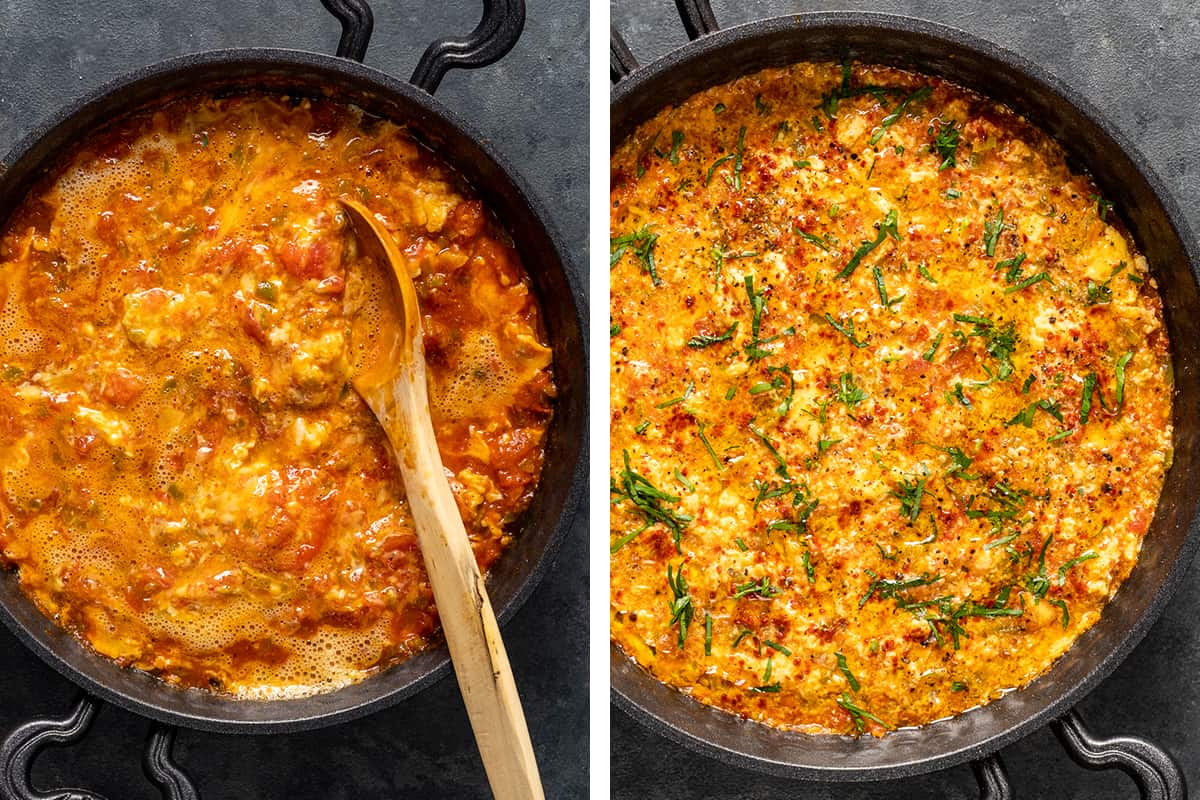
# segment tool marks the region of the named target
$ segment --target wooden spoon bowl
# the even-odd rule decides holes
[[[370,211],[355,201],[343,198],[341,203],[354,228],[362,253],[376,262],[378,269],[365,276],[364,306],[354,315],[351,327],[353,361],[351,383],[382,425],[401,471],[422,554],[458,682],[494,796],[502,800],[541,800],[543,792],[523,712],[499,629],[473,551],[445,474],[430,418],[424,354],[416,292],[402,256],[387,230]]]

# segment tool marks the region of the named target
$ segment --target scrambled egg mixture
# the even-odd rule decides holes
[[[105,655],[179,684],[254,698],[306,695],[346,685],[428,646],[436,636],[437,618],[401,482],[381,429],[349,384],[348,323],[363,300],[363,270],[378,268],[359,254],[336,198],[350,194],[383,217],[417,277],[435,426],[441,453],[482,569],[495,562],[538,483],[554,388],[537,305],[510,241],[454,173],[397,126],[332,102],[262,95],[183,99],[117,122],[94,136],[27,197],[0,237],[0,544],[4,563],[19,569],[22,588],[46,614]]]
[[[1070,171],[1059,146],[1013,111],[936,78],[876,66],[802,64],[761,72],[703,92],[655,116],[617,147],[611,161],[611,619],[613,640],[653,676],[709,704],[769,725],[816,733],[872,733],[928,723],[988,702],[1044,673],[1096,619],[1133,566],[1155,509],[1172,445],[1169,348],[1154,278],[1091,180]]]

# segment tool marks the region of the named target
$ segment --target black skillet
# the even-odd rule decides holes
[[[881,739],[807,735],[777,731],[701,704],[653,679],[613,645],[610,656],[612,695],[616,705],[653,730],[702,753],[734,765],[778,775],[821,781],[860,781],[907,777],[971,761],[984,798],[1011,797],[998,750],[1048,723],[1072,757],[1087,768],[1122,768],[1132,776],[1146,799],[1185,798],[1183,776],[1169,754],[1147,741],[1133,738],[1098,739],[1089,733],[1073,706],[1115,668],[1148,631],[1186,573],[1200,539],[1195,475],[1200,474],[1200,291],[1200,253],[1175,202],[1141,156],[1086,100],[1042,69],[989,42],[948,27],[906,17],[865,13],[823,13],[778,17],[719,31],[709,0],[675,0],[691,42],[642,68],[616,31],[611,32],[610,69],[612,78],[611,139],[613,147],[665,106],[759,69],[805,61],[855,61],[886,64],[944,77],[1011,106],[1041,126],[1066,148],[1071,164],[1094,177],[1148,259],[1159,286],[1171,343],[1176,390],[1173,422],[1175,456],[1137,565],[1096,624],[1045,675],[989,705],[921,728],[896,731]]]
[[[549,225],[548,217],[513,168],[459,116],[431,96],[449,69],[483,67],[503,57],[518,40],[525,18],[524,0],[485,0],[482,21],[464,40],[439,40],[428,46],[408,83],[361,65],[374,22],[365,0],[321,0],[343,23],[337,56],[276,49],[230,49],[185,56],[143,68],[66,107],[12,150],[0,163],[0,225],[6,220],[31,186],[67,150],[108,121],[176,94],[267,88],[303,96],[328,96],[409,125],[414,134],[458,170],[499,216],[515,242],[542,305],[559,394],[547,444],[543,480],[509,547],[488,575],[488,590],[502,622],[512,617],[549,566],[582,496],[585,423],[586,364],[575,290],[566,270],[563,243]],[[398,702],[448,673],[450,664],[445,646],[424,652],[354,686],[306,699],[252,702],[172,687],[139,671],[121,669],[48,621],[21,592],[14,573],[0,574],[0,617],[25,645],[84,690],[68,717],[32,721],[14,731],[0,746],[0,795],[15,800],[97,800],[98,795],[77,789],[38,792],[30,784],[31,765],[41,749],[81,738],[104,701],[154,719],[144,761],[145,770],[166,799],[197,798],[196,790],[169,759],[175,725],[227,733],[277,733],[311,729],[357,718]]]

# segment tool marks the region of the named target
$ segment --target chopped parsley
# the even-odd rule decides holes
[[[849,409],[853,408],[863,402],[867,397],[865,390],[855,384],[853,373],[845,372],[840,375],[835,392],[835,399],[843,404]]]
[[[1080,411],[1080,426],[1085,425],[1091,417],[1093,395],[1097,398],[1104,410],[1113,415],[1119,414],[1123,407],[1125,396],[1125,371],[1128,363],[1132,356],[1134,351],[1127,351],[1117,361],[1115,367],[1115,380],[1114,403],[1111,407],[1104,398],[1100,388],[1098,375],[1094,371],[1087,374],[1084,379]]]
[[[693,394],[695,387],[694,382],[689,382],[682,395],[663,401],[655,405],[655,409],[662,409],[683,403]]]
[[[861,244],[856,250],[849,261],[835,277],[839,279],[844,279],[849,277],[859,265],[861,261],[890,236],[896,241],[900,240],[897,223],[898,217],[896,210],[892,208],[880,223],[876,237],[872,240],[863,240]]]
[[[1042,399],[1030,404],[1004,423],[1005,428],[1018,424],[1028,428],[1032,427],[1037,411],[1041,410],[1053,417],[1061,424],[1064,420],[1059,402]]]
[[[784,329],[781,333],[774,336],[763,338],[760,334],[763,315],[766,311],[766,289],[755,291],[754,275],[746,275],[744,282],[745,290],[751,309],[752,320],[751,339],[743,348],[750,362],[754,363],[771,355],[771,351],[765,349],[764,345],[774,342],[782,336],[794,334],[795,330],[791,327]]]
[[[739,131],[737,142],[734,151],[719,158],[710,166],[705,179],[705,186],[709,185],[717,169],[729,161],[733,161],[732,177],[728,176],[724,178],[727,184],[736,190],[741,190],[743,186],[742,172],[745,146],[744,141],[747,127],[742,126]]]
[[[1121,261],[1115,269],[1113,270],[1108,279],[1101,283],[1097,283],[1090,279],[1087,281],[1087,305],[1109,304],[1112,300],[1111,281],[1119,274],[1127,268],[1126,261]]]
[[[975,502],[980,499],[977,494],[968,498],[965,514],[969,519],[987,518],[991,522],[994,531],[999,531],[1004,523],[1015,518],[1023,509],[1030,492],[1024,489],[1016,489],[1003,480],[995,483],[989,487],[983,497],[991,503],[991,507],[975,508]]]
[[[675,129],[672,133],[672,141],[670,150],[667,157],[672,165],[677,165],[679,161],[679,150],[684,141],[684,132]]]
[[[1051,587],[1051,583],[1045,572],[1045,558],[1047,550],[1053,539],[1053,534],[1049,534],[1044,541],[1039,554],[1037,572],[1024,576],[1023,583],[1026,589],[1039,602],[1044,598]]]
[[[857,693],[860,689],[861,685],[849,668],[845,655],[840,651],[834,653],[837,661],[838,667],[846,679],[852,691]]]
[[[680,503],[680,498],[657,488],[646,478],[632,469],[627,449],[623,453],[624,467],[618,474],[618,479],[611,481],[610,489],[614,504],[626,501],[633,507],[633,511],[643,518],[644,526],[618,539],[611,547],[611,552],[615,553],[643,531],[655,524],[662,524],[671,532],[677,552],[681,552],[680,541],[683,530],[693,517],[668,507],[668,504]]]
[[[1001,234],[1005,230],[1011,229],[1015,226],[1004,222],[1004,213],[1003,208],[1000,208],[997,216],[994,220],[985,220],[984,231],[985,229],[984,244],[985,253],[988,258],[994,257],[998,240]]]
[[[718,471],[722,471],[726,468],[719,458],[711,443],[705,434],[705,430],[707,423],[700,421],[693,413],[693,418],[696,422],[698,427],[698,435],[703,445],[713,461]]]
[[[1098,554],[1093,551],[1087,551],[1081,555],[1068,560],[1058,570],[1058,582],[1060,586],[1065,582],[1067,572],[1077,566],[1090,560],[1099,558]]]
[[[803,239],[815,245],[824,251],[829,252],[829,245],[825,240],[813,234],[807,232],[797,227],[793,227],[793,232]]]
[[[881,304],[886,308],[891,310],[893,306],[903,300],[906,296],[906,293],[893,298],[889,298],[884,281],[882,271],[879,266],[875,266],[872,271],[875,283]]]
[[[703,348],[731,340],[738,325],[738,321],[734,321],[723,333],[714,336],[710,335],[702,334],[693,337],[688,340],[687,346],[691,348]]]
[[[627,251],[631,251],[641,264],[644,271],[649,274],[655,286],[661,285],[661,280],[658,275],[654,254],[654,248],[659,235],[650,232],[650,225],[645,225],[638,231],[611,239],[610,268],[614,266]]]
[[[789,658],[792,654],[789,648],[781,644],[768,640],[763,640],[763,645],[776,651]]]
[[[838,332],[847,338],[854,347],[860,349],[866,347],[867,343],[865,340],[861,341],[856,338],[854,320],[849,318],[845,323],[840,323],[836,320],[827,312],[823,315],[823,319]]]
[[[954,120],[947,124],[941,123],[935,128],[935,124],[931,123],[928,129],[928,133],[932,138],[931,151],[936,153],[941,160],[939,172],[956,166],[956,152],[959,144],[961,131]]]
[[[878,129],[869,140],[869,144],[873,146],[879,142],[890,127],[900,120],[911,105],[925,100],[931,95],[932,91],[930,87],[921,87],[904,98],[891,113],[884,117]]]
[[[776,462],[776,473],[782,477],[788,480],[788,470],[786,462],[765,432],[755,426],[753,420],[749,424],[749,429],[753,435],[761,441]]]
[[[996,381],[1004,381],[1012,375],[1014,368],[1011,360],[1017,343],[1017,336],[1014,323],[1010,322],[1002,326],[997,326],[991,318],[955,313],[952,318],[957,322],[970,324],[974,326],[969,336],[983,338],[986,352],[998,362],[997,372],[993,373],[987,366],[983,367],[989,378],[988,382],[978,385],[986,385]]]
[[[683,573],[683,567],[682,562],[672,575],[672,567],[668,563],[667,570],[668,584],[673,596],[669,606],[671,614],[670,625],[679,627],[678,646],[683,649],[688,628],[693,618],[694,608]]]
[[[970,599],[963,600],[956,605],[957,598],[950,596],[942,596],[929,601],[911,602],[900,601],[899,607],[914,614],[927,623],[935,640],[939,645],[943,643],[943,636],[949,634],[954,650],[960,649],[961,639],[968,635],[961,621],[970,618],[992,618],[1021,616],[1024,610],[1019,607],[1007,608],[1008,592],[1006,588],[992,605],[984,605]]]
[[[776,412],[785,417],[790,410],[795,390],[795,383],[791,368],[785,365],[781,367],[768,367],[767,374],[770,380],[757,382],[749,387],[748,392],[752,397],[765,393],[774,392],[787,387],[787,393],[776,408]]]
[[[754,596],[760,599],[770,599],[781,594],[782,590],[771,584],[769,579],[765,574],[762,578],[756,581],[751,581],[734,587],[733,599],[739,599],[750,596]]]
[[[873,571],[866,570],[867,574],[874,579],[867,592],[859,600],[858,607],[862,608],[873,596],[877,596],[881,600],[893,599],[898,595],[914,588],[931,585],[941,580],[941,575],[908,578],[886,579],[877,577]]]
[[[894,728],[872,713],[856,705],[848,693],[842,693],[837,699],[837,704],[849,713],[859,735],[865,731],[867,719],[889,730]]]
[[[972,465],[973,459],[969,457],[958,447],[939,447],[935,445],[928,445],[950,456],[952,464],[951,468],[946,471],[945,476],[969,481],[980,479],[980,474],[969,474],[965,471]]]
[[[931,345],[923,355],[922,358],[929,363],[933,362],[936,352],[942,341],[944,333],[940,331],[933,341]]]
[[[920,513],[921,504],[928,478],[923,476],[919,481],[904,477],[891,492],[892,496],[900,500],[901,504],[900,516],[908,520],[909,525],[914,525]]]

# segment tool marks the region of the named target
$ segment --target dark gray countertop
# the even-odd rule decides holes
[[[104,0],[7,0],[0,4],[0,155],[60,105],[131,69],[180,54],[236,46],[269,46],[333,52],[339,27],[316,0]],[[335,728],[287,736],[241,737],[181,731],[175,750],[178,760],[196,780],[206,800],[336,800],[340,798],[486,798],[486,782],[455,682],[446,678],[418,696],[365,719]],[[530,2],[525,30],[515,49],[502,61],[478,72],[450,72],[438,92],[439,98],[481,130],[530,182],[566,239],[578,277],[586,264],[587,175],[586,4]],[[544,582],[504,631],[549,798],[585,797],[588,783],[586,511],[584,507]],[[41,786],[85,786],[114,800],[147,800],[158,795],[141,775],[140,758],[147,721],[123,711],[106,707],[83,744],[47,754],[36,764],[35,779]],[[375,3],[376,26],[366,64],[406,78],[428,42],[441,36],[466,34],[479,20],[479,0],[449,0],[438,3]],[[31,717],[64,714],[77,690],[0,628],[0,734]]]
[[[805,11],[853,10],[905,14],[952,25],[995,42],[1047,68],[1095,103],[1137,144],[1183,206],[1193,230],[1200,230],[1200,157],[1195,144],[1200,131],[1200,8],[1193,0],[1059,0],[803,0],[713,0],[717,18],[722,27],[765,17]],[[1087,723],[1099,735],[1132,734],[1148,737],[1171,750],[1183,767],[1190,785],[1200,791],[1200,598],[1200,581],[1187,581],[1155,627],[1122,666],[1080,705]],[[667,800],[778,798],[860,800],[888,798],[971,798],[979,796],[971,772],[965,766],[911,780],[856,785],[803,783],[766,777],[709,760],[645,730],[621,712],[612,710],[612,797]],[[1101,800],[1136,797],[1133,781],[1119,772],[1090,773],[1072,763],[1046,729],[1002,751],[1017,797]],[[666,0],[613,0],[613,22],[643,64],[686,42],[672,3]],[[1190,574],[1200,577],[1200,564]]]

